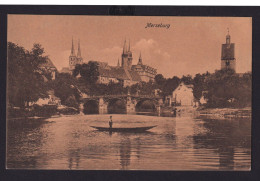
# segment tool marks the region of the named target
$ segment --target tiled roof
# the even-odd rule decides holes
[[[63,73],[70,73],[71,71],[70,72],[69,67],[63,67],[60,72]]]
[[[57,69],[56,68],[53,63],[49,58],[47,58],[45,63],[41,64],[41,67],[53,68]]]
[[[151,67],[152,66],[142,64],[138,64],[136,65],[132,65],[131,69],[133,70],[138,69],[138,70],[143,69],[141,70],[146,71],[147,69],[150,70],[157,72],[157,70],[156,69]]]
[[[130,80],[137,81],[141,81],[141,79],[137,72],[136,72],[132,70],[127,70],[123,68],[119,67],[111,67],[110,65],[109,69],[107,68],[103,68],[99,67],[99,72],[100,76],[107,77],[115,78],[123,80]],[[130,76],[132,77],[129,77]]]
[[[108,69],[99,68],[99,72],[100,76],[107,77],[122,79],[127,80],[128,78],[124,70],[125,69],[120,68],[116,68],[112,67],[114,68]]]
[[[141,79],[138,73],[134,71],[130,70],[129,72],[131,76],[133,81],[141,81]]]

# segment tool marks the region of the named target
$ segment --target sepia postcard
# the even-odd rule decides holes
[[[69,170],[132,170],[227,171],[250,171],[251,167],[252,51],[252,17],[155,16],[112,16],[80,15],[42,15],[8,14],[7,19],[7,123],[6,169]]]

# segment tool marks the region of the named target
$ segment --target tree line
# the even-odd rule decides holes
[[[22,47],[8,41],[8,71],[7,78],[8,102],[10,106],[17,106],[21,107],[28,106],[28,103],[36,101],[40,98],[44,98],[48,97],[48,90],[54,90],[54,94],[61,99],[61,103],[73,107],[78,108],[82,92],[88,95],[106,95],[125,94],[154,95],[154,91],[158,90],[159,95],[165,98],[166,96],[171,95],[181,82],[194,85],[193,92],[195,100],[199,100],[203,96],[208,100],[207,107],[223,107],[234,106],[238,107],[249,106],[251,105],[252,77],[252,73],[247,73],[240,75],[231,70],[219,70],[214,73],[207,72],[202,74],[196,74],[194,78],[190,75],[185,75],[181,77],[175,76],[171,78],[166,78],[161,74],[155,75],[155,81],[143,82],[130,86],[124,87],[122,80],[117,83],[110,82],[107,84],[101,84],[97,83],[99,72],[98,62],[93,61],[75,66],[72,75],[65,73],[57,73],[56,80],[51,80],[49,73],[42,70],[40,65],[47,61],[48,56],[44,56],[44,48],[39,44],[34,44],[32,50],[26,50]],[[50,80],[48,82],[44,81],[44,77]]]

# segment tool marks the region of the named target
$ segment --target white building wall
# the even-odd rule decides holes
[[[172,100],[176,102],[176,103],[180,103],[182,107],[183,106],[193,106],[194,102],[194,99],[193,92],[192,88],[188,88],[185,84],[182,83],[173,91],[172,96]]]
[[[104,84],[109,84],[110,80],[111,81],[115,83],[118,83],[119,81],[119,80],[115,78],[112,78],[100,76],[98,77],[98,81],[96,82]]]

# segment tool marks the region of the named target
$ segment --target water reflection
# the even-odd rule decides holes
[[[141,141],[140,137],[139,137],[135,139],[136,145],[136,156],[138,160],[139,161],[141,157]]]
[[[129,138],[125,138],[121,140],[120,145],[120,164],[122,167],[120,168],[124,170],[127,169],[130,164],[131,152],[131,142]]]
[[[249,151],[251,147],[251,130],[250,132],[251,122],[245,119],[229,120],[219,120],[205,119],[203,124],[201,125],[206,131],[193,136],[194,144],[194,149],[198,150],[201,149],[210,149],[214,150],[219,156],[219,170],[234,170],[234,162],[235,148],[247,148]]]
[[[223,148],[225,147],[221,147],[218,149],[219,155],[219,168],[222,170],[233,170],[234,168],[234,148],[227,147]]]
[[[127,116],[113,115],[113,119],[115,126],[122,127],[133,127],[155,125],[159,125],[149,131],[141,133],[113,133],[97,131],[89,126],[96,125],[107,126],[107,115],[85,115],[81,116],[72,116],[56,118],[52,118],[45,120],[9,120],[7,134],[7,168],[55,169],[119,169],[126,170],[130,169],[157,170],[249,170],[251,163],[251,121],[246,119],[226,120],[218,120],[202,118],[182,117],[171,118],[131,115]]]
[[[44,158],[46,155],[43,153],[39,153],[39,148],[45,143],[48,138],[48,134],[42,130],[48,127],[43,119],[38,119],[37,121],[33,120],[9,120],[7,126],[7,131],[8,135],[7,140],[8,140],[7,149],[7,167],[12,168],[24,168],[25,166],[28,168],[36,168],[41,165],[47,163],[44,161],[39,163],[38,160]]]
[[[69,149],[68,162],[68,168],[70,169],[74,168],[77,169],[79,168],[80,154],[80,149],[78,148],[76,149]]]

